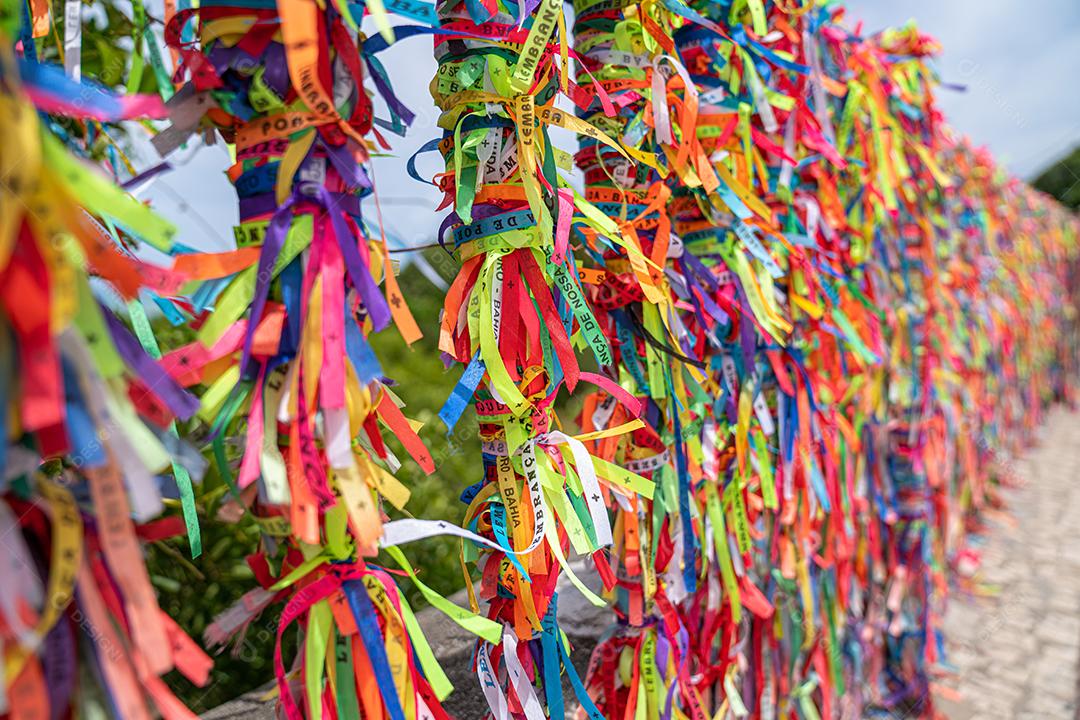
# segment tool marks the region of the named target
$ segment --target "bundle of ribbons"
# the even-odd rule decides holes
[[[178,10],[166,20],[165,39],[179,59],[174,80],[185,81],[168,103],[171,125],[154,139],[163,155],[195,135],[224,138],[235,161],[226,171],[240,202],[235,251],[197,257],[221,270],[193,292],[196,341],[167,353],[162,360],[182,385],[200,387],[199,419],[209,427],[209,445],[216,468],[232,492],[227,515],[251,514],[261,526],[263,542],[247,560],[260,584],[210,624],[204,638],[213,647],[243,641],[247,628],[272,605],[283,602],[274,657],[278,697],[285,717],[391,718],[446,717],[439,703],[452,689],[426,642],[408,602],[386,570],[370,561],[379,549],[385,513],[403,510],[411,492],[393,476],[403,462],[414,462],[429,474],[436,466],[417,433],[419,425],[408,419],[367,339],[393,323],[408,344],[422,336],[399,290],[377,212],[366,218],[361,201],[375,200],[369,160],[376,143],[386,145],[376,126],[400,133],[413,117],[395,98],[373,50],[357,26],[365,8],[340,1],[323,6],[304,0],[238,2],[213,0]],[[449,603],[417,579],[403,554],[388,546],[387,557],[413,578],[420,592],[470,630],[497,639],[499,627]],[[302,638],[294,658],[284,657],[281,638],[295,626]],[[375,118],[369,81],[390,109],[391,119]],[[394,38],[383,13],[378,13],[381,47]],[[392,435],[410,457],[400,460],[386,441]]]
[[[196,685],[206,684],[212,661],[159,607],[142,555],[142,543],[185,533],[179,516],[161,517],[166,497],[180,497],[186,515],[194,521],[193,486],[207,465],[198,451],[177,436],[175,421],[192,417],[199,403],[168,375],[156,358],[157,346],[140,296],[165,301],[187,281],[183,264],[159,268],[134,255],[139,246],[172,253],[175,228],[115,184],[120,164],[113,144],[107,171],[88,160],[90,148],[107,142],[110,125],[127,119],[166,116],[158,96],[118,96],[89,80],[79,81],[59,65],[39,63],[37,40],[49,28],[47,3],[42,16],[32,15],[20,3],[4,2],[0,30],[0,130],[6,142],[0,157],[0,394],[2,398],[0,458],[0,525],[5,559],[0,584],[0,636],[4,653],[0,714],[10,718],[115,717],[192,717],[161,678],[175,668]]]
[[[501,643],[478,642],[475,667],[493,717],[565,717],[561,675],[567,675],[579,706],[592,717],[605,717],[569,660],[569,642],[557,624],[557,581],[562,574],[597,606],[605,603],[580,580],[566,560],[571,552],[589,558],[609,593],[618,586],[607,551],[614,539],[609,507],[636,507],[640,497],[652,497],[653,481],[589,447],[611,444],[646,430],[643,401],[621,386],[612,345],[587,287],[604,271],[584,266],[584,258],[600,260],[605,248],[614,261],[630,265],[651,289],[663,284],[663,253],[659,262],[599,204],[575,191],[566,180],[573,159],[554,143],[558,128],[578,133],[627,163],[639,156],[597,124],[559,108],[559,98],[568,98],[584,109],[597,101],[611,117],[617,113],[602,80],[586,71],[572,80],[566,23],[560,3],[544,0],[537,4],[506,2],[448,2],[440,5],[434,52],[440,68],[431,85],[445,135],[437,144],[448,168],[438,181],[452,210],[439,234],[462,264],[444,303],[439,347],[446,359],[466,366],[460,380],[439,416],[452,428],[471,399],[478,413],[484,472],[461,495],[466,505],[462,564],[475,562],[480,577],[478,598],[487,604],[487,616],[504,627]],[[569,433],[561,399],[589,387],[600,388],[610,422],[593,432]],[[418,522],[388,526],[388,542],[414,539],[423,529]],[[474,610],[480,605],[468,582]]]
[[[0,123],[25,154],[2,153],[0,385],[7,397],[0,516],[14,582],[0,583],[6,706],[16,717],[91,713],[96,705],[118,717],[190,717],[158,677],[172,668],[205,683],[210,661],[158,608],[137,543],[187,531],[193,557],[202,551],[193,490],[207,463],[180,438],[175,421],[192,418],[231,494],[229,516],[252,515],[263,539],[248,561],[259,584],[208,628],[208,645],[239,641],[256,617],[282,602],[275,657],[278,699],[286,718],[448,718],[440,703],[452,689],[393,574],[408,576],[423,597],[478,637],[473,665],[492,717],[646,718],[850,718],[898,712],[933,717],[929,683],[941,660],[941,619],[952,564],[966,549],[965,523],[994,499],[996,459],[1026,445],[1049,401],[1071,399],[1076,347],[1077,221],[950,132],[935,105],[934,42],[911,26],[863,38],[834,4],[792,0],[576,0],[572,39],[560,0],[445,0],[439,4],[293,0],[207,0],[167,5],[163,36],[176,66],[170,77],[152,32],[144,33],[162,99],[114,95],[61,69],[38,63],[33,39],[49,29],[47,2],[6,8]],[[395,476],[403,461],[438,470],[403,408],[410,388],[393,386],[368,339],[393,323],[408,345],[422,337],[395,279],[369,170],[371,154],[412,122],[377,55],[397,39],[431,33],[439,71],[431,83],[443,135],[423,147],[444,157],[441,242],[461,263],[446,297],[437,340],[446,365],[463,369],[439,417],[451,430],[473,404],[484,449],[460,525],[401,516],[411,493]],[[199,137],[228,144],[240,214],[235,251],[196,254],[170,241],[174,229],[79,159],[105,121],[168,116],[154,143],[163,156]],[[458,536],[471,609],[459,608],[422,583],[398,546],[437,535]],[[614,615],[581,678],[558,616],[560,577]],[[196,341],[161,354],[141,299],[196,329]],[[133,250],[139,242],[175,256],[169,268],[152,265]],[[178,496],[184,517],[157,518],[167,494]],[[77,119],[81,133],[68,135],[47,114]],[[567,132],[581,136],[576,155],[555,145]],[[591,591],[573,555],[600,579],[601,593]],[[296,627],[302,640],[286,658],[281,638]],[[387,10],[423,23],[392,29]],[[367,38],[358,25],[369,14],[379,33]]]
[[[617,256],[586,232],[592,277],[588,293],[618,359],[619,381],[640,400],[645,426],[626,438],[604,439],[593,446],[598,456],[642,474],[656,484],[653,494],[616,505],[615,538],[609,561],[619,583],[613,598],[618,621],[596,645],[586,683],[605,717],[656,717],[678,713],[698,717],[709,710],[712,686],[728,668],[709,657],[713,643],[725,657],[739,620],[726,606],[723,619],[717,587],[722,574],[724,594],[739,595],[726,540],[715,546],[720,561],[709,563],[715,549],[701,520],[708,514],[715,539],[724,538],[724,519],[720,503],[742,502],[734,485],[718,483],[715,457],[703,473],[704,454],[716,448],[717,428],[711,416],[733,398],[711,377],[710,358],[720,356],[723,341],[739,339],[740,299],[732,272],[719,279],[714,253],[694,253],[684,243],[685,228],[678,225],[688,210],[721,206],[716,174],[695,127],[713,118],[700,114],[700,93],[677,54],[671,38],[683,20],[664,6],[580,2],[575,5],[574,42],[584,68],[593,72],[619,112],[612,118],[597,99],[581,114],[631,148],[633,161],[584,138],[575,160],[584,174],[586,196],[620,224],[620,231],[638,245],[651,263],[644,268]],[[626,420],[623,410],[601,392],[586,399],[578,424],[593,432]],[[745,531],[745,507],[734,505],[729,516]],[[752,335],[751,319],[741,329]],[[727,230],[718,228],[712,233],[721,238]]]

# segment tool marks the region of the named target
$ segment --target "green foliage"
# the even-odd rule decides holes
[[[130,3],[108,1],[84,5],[80,62],[82,76],[120,92],[126,92],[134,64],[133,53],[137,36],[140,47],[145,48],[143,34],[146,22],[154,24],[160,29],[160,21],[144,17],[145,22],[137,28],[129,15],[132,11]],[[127,143],[127,130],[120,124],[91,122],[55,115],[50,117],[51,124],[63,136],[79,139],[91,159],[101,162],[111,142],[103,136],[107,133],[112,141],[122,146]],[[65,0],[51,0],[53,31],[36,42],[39,58],[44,62],[63,65],[62,37],[64,30]],[[155,74],[148,65],[138,77],[138,87],[131,90],[146,94],[158,94],[158,84]]]
[[[1032,183],[1034,187],[1053,196],[1064,205],[1073,209],[1080,208],[1080,145],[1071,152],[1040,173]]]
[[[130,16],[132,12],[130,3],[103,2],[84,5],[82,28],[81,71],[83,76],[115,89],[120,85],[127,82],[131,66],[136,33],[139,32],[139,43],[144,42],[142,35],[145,26],[136,27]],[[65,15],[65,0],[52,0],[51,5],[55,31],[38,40],[38,52],[42,61],[63,64],[62,51],[63,19]],[[153,72],[142,72],[138,92],[157,94],[157,85]],[[146,17],[146,22],[155,23],[160,29],[160,21]]]

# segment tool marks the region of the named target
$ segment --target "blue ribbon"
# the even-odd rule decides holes
[[[406,720],[400,704],[384,647],[384,640],[377,621],[374,607],[361,581],[349,580],[342,583],[342,588],[350,606],[378,684],[381,690],[380,694],[392,720]]]
[[[458,382],[438,413],[438,417],[446,424],[448,436],[457,423],[474,394],[486,369],[478,349]]]

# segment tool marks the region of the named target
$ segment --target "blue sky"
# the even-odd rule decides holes
[[[922,29],[941,40],[945,49],[937,64],[944,82],[967,85],[966,93],[942,89],[938,99],[952,125],[978,145],[987,145],[1010,170],[1023,178],[1032,176],[1080,142],[1080,92],[1075,91],[1080,70],[1080,0],[848,0],[849,19],[863,18],[865,34],[915,18]],[[398,44],[380,56],[402,101],[418,115],[406,139],[391,136],[394,156],[375,159],[375,173],[386,229],[402,246],[432,243],[442,215],[434,213],[440,194],[406,176],[405,162],[419,146],[440,134],[427,86],[435,68],[429,39],[420,36]],[[222,250],[232,246],[232,225],[236,223],[235,194],[222,173],[229,163],[225,150],[220,146],[182,151],[171,159],[178,167],[145,190],[144,196],[181,228],[180,241],[201,249]],[[438,154],[420,158],[421,175],[430,176],[442,167]],[[149,167],[157,160],[148,154],[143,165]]]

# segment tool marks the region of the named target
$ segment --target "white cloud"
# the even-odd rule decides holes
[[[938,100],[950,123],[978,144],[986,144],[1014,173],[1027,178],[1080,142],[1080,96],[1075,91],[1075,73],[1080,70],[1080,4],[1073,0],[1029,0],[1019,3],[1008,0],[912,0],[888,3],[877,0],[849,0],[849,18],[865,17],[867,33],[916,18],[919,28],[941,40],[944,50],[937,64],[944,80],[969,86],[965,93],[942,90]]]

